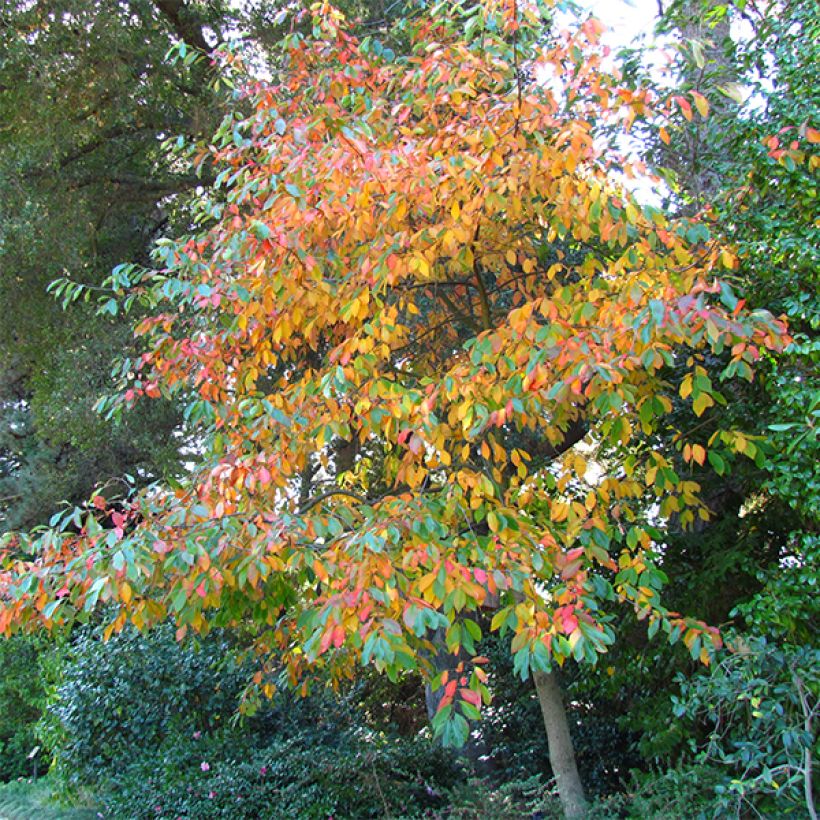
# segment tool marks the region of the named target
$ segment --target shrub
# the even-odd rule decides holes
[[[93,630],[77,633],[63,663],[61,682],[42,729],[56,748],[57,773],[66,795],[88,790],[99,796],[106,818],[197,818],[283,818],[372,817],[420,814],[446,805],[445,787],[460,776],[453,756],[422,736],[401,737],[368,727],[367,713],[358,702],[363,687],[355,686],[342,696],[321,691],[304,700],[283,692],[249,719],[235,720],[241,695],[252,671],[232,636],[216,632],[194,645],[178,645],[169,626],[145,636],[130,630],[104,644]]]
[[[40,736],[55,751],[58,775],[70,789],[95,780],[102,773],[133,757],[137,750],[160,747],[171,736],[213,731],[231,718],[248,675],[230,637],[217,632],[196,644],[178,645],[170,627],[162,627],[146,637],[131,629],[105,643],[93,628],[76,631],[56,674],[59,680],[40,726]]]
[[[630,785],[621,793],[599,799],[590,809],[587,820],[685,820],[714,820],[720,817],[736,816],[727,813],[715,795],[715,788],[722,780],[722,773],[714,768],[701,765],[676,767],[662,772],[633,772]]]
[[[104,801],[110,820],[148,820],[152,818],[184,818],[188,820],[215,820],[219,818],[285,820],[293,817],[322,820],[329,817],[360,818],[391,816],[420,816],[445,804],[444,783],[454,778],[454,766],[441,750],[425,740],[403,740],[349,728],[330,732],[307,726],[287,737],[278,735],[257,746],[246,739],[237,743],[235,732],[193,741],[179,736],[154,753],[143,754],[120,770],[109,773]]]
[[[42,675],[41,656],[49,650],[41,639],[21,635],[7,640],[0,640],[0,782],[31,775],[33,764],[28,755],[41,744],[36,733],[36,726],[45,705],[45,688]],[[46,755],[40,751],[38,758],[47,759]],[[41,770],[45,767],[40,763]]]
[[[804,816],[807,810],[806,772],[812,767],[812,755],[816,742],[811,723],[817,711],[820,694],[820,650],[807,645],[793,645],[769,640],[762,636],[733,638],[734,651],[725,654],[709,675],[702,675],[682,683],[682,696],[674,700],[676,717],[699,722],[707,728],[708,738],[697,750],[696,760],[723,770],[723,778],[714,786],[719,804],[729,810],[738,812],[745,807],[764,814]]]

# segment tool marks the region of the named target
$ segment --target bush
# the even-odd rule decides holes
[[[674,700],[676,717],[699,722],[709,735],[697,750],[696,759],[703,764],[721,768],[724,774],[714,789],[718,803],[728,811],[738,812],[747,809],[770,816],[803,816],[807,813],[805,782],[816,741],[811,725],[820,697],[820,651],[810,646],[774,642],[761,636],[735,636],[729,640],[735,651],[725,653],[711,673],[682,682],[682,696]]]
[[[699,820],[714,820],[721,817],[738,816],[727,812],[715,795],[715,787],[722,782],[723,776],[721,772],[708,766],[695,765],[674,768],[666,771],[645,773],[633,772],[631,785],[622,793],[600,799],[591,807],[587,820]]]
[[[107,818],[197,818],[278,818],[415,816],[446,805],[445,788],[460,776],[453,756],[420,735],[404,738],[368,727],[367,712],[359,705],[360,686],[341,696],[321,692],[303,700],[284,692],[242,722],[233,719],[252,668],[230,635],[215,632],[195,645],[178,645],[169,626],[145,636],[132,630],[103,643],[93,631],[78,632],[62,667],[63,678],[43,726],[56,751],[56,772],[67,796],[91,790],[100,800]]]
[[[306,727],[293,735],[275,737],[258,746],[246,739],[237,743],[235,734],[230,732],[198,740],[179,737],[154,753],[144,754],[118,771],[109,773],[104,800],[107,819],[140,820],[151,818],[183,818],[193,820],[214,820],[220,818],[285,820],[292,817],[325,819],[329,817],[360,818],[391,816],[420,816],[445,804],[444,785],[456,775],[452,764],[440,749],[423,740],[401,740],[350,728],[339,731],[324,731],[320,728]]]
[[[515,778],[494,786],[484,780],[470,779],[463,783],[458,783],[448,792],[448,805],[444,815],[449,820],[561,820],[564,816],[556,790],[550,787],[543,776],[537,774],[529,777]]]
[[[96,780],[99,775],[131,759],[139,750],[159,747],[172,736],[213,731],[232,717],[248,675],[232,642],[227,635],[216,633],[199,643],[182,646],[176,642],[170,625],[144,636],[131,629],[104,643],[94,629],[77,630],[55,674],[59,680],[40,726],[40,736],[55,752],[58,775],[69,789]]]
[[[32,774],[33,763],[28,756],[41,743],[37,736],[36,726],[44,708],[46,693],[42,673],[41,659],[44,653],[50,651],[42,640],[28,636],[17,636],[4,640],[0,638],[0,781],[7,781]],[[40,752],[37,756],[41,771],[45,766],[41,761],[47,759],[46,753]]]

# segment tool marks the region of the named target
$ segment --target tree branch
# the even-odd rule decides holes
[[[368,504],[369,502],[367,498],[355,492],[341,488],[334,488],[309,499],[303,504],[298,509],[299,514],[304,514],[317,505],[328,498],[337,495],[343,495],[351,497],[363,504]]]
[[[154,5],[171,24],[176,35],[187,44],[205,53],[211,53],[212,47],[205,39],[201,24],[197,21],[190,7],[182,0],[153,0]]]

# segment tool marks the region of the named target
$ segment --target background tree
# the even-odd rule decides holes
[[[773,774],[767,787],[762,771],[773,762],[771,744],[790,746],[794,725],[806,721],[794,678],[810,680],[818,608],[811,592],[817,572],[816,420],[817,414],[817,315],[809,305],[818,285],[815,233],[817,80],[816,13],[811,4],[670,4],[662,28],[677,38],[676,91],[679,96],[677,122],[664,140],[647,135],[653,161],[672,166],[669,206],[689,212],[705,200],[716,216],[716,227],[740,260],[733,275],[738,287],[777,314],[785,313],[796,339],[785,355],[764,362],[761,380],[735,392],[720,414],[753,435],[754,460],[720,456],[719,475],[696,474],[711,514],[692,534],[670,530],[663,564],[673,580],[668,592],[673,607],[696,606],[713,623],[729,622],[741,635],[728,642],[741,652],[723,659],[714,678],[700,678],[684,686],[692,701],[672,712],[667,698],[675,672],[693,673],[639,642],[614,678],[628,691],[626,724],[635,725],[636,707],[645,714],[643,749],[649,755],[684,754],[695,734],[711,764],[717,758],[709,734],[717,730],[703,703],[724,703],[734,685],[740,698],[748,680],[780,669],[779,680],[772,680],[783,719],[776,725],[730,709],[722,714],[722,728],[747,751],[748,758],[742,765],[728,740],[722,746],[724,772],[714,781],[728,806],[750,800],[759,810],[772,811],[806,803],[803,752],[812,749],[811,731],[793,744],[788,788]],[[711,441],[714,418],[697,419],[681,406],[675,410],[678,431],[697,428],[703,445]],[[692,92],[705,94],[709,117],[703,120]],[[809,717],[817,697],[816,685],[805,685]],[[688,725],[678,718],[688,711],[702,722]],[[724,363],[717,357],[706,364],[710,372],[718,372]],[[672,453],[678,444],[674,436],[661,446]],[[700,33],[692,31],[693,15],[699,20]]]

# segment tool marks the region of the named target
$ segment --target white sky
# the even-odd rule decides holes
[[[582,0],[581,5],[592,13],[606,25],[609,30],[607,40],[612,45],[630,45],[635,38],[641,34],[650,34],[656,22],[658,8],[656,0]]]

